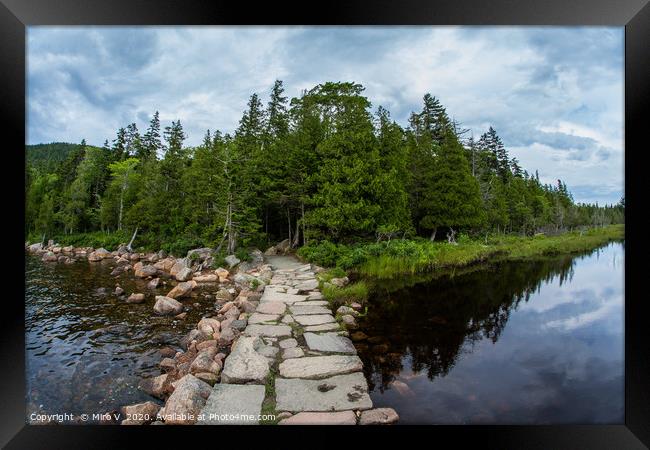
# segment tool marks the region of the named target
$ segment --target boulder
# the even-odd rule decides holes
[[[163,374],[156,377],[144,379],[140,382],[138,387],[140,389],[148,394],[161,399],[165,397],[166,392],[168,384],[168,374]]]
[[[171,276],[175,277],[182,269],[189,268],[185,259],[176,259],[173,264],[169,270]]]
[[[147,287],[149,289],[155,289],[159,286],[160,282],[160,278],[155,278],[148,282]]]
[[[42,260],[44,262],[57,262],[58,258],[53,252],[48,251],[48,252],[43,255]]]
[[[148,401],[147,402],[125,406],[120,409],[125,418],[121,423],[123,425],[142,425],[150,423],[154,421],[161,407],[154,402]]]
[[[167,358],[163,358],[159,364],[159,366],[162,370],[166,372],[170,372],[176,369],[177,364],[175,360],[169,357],[165,357]]]
[[[186,258],[190,261],[197,260],[204,261],[212,255],[213,250],[210,248],[199,248],[193,249],[188,251]]]
[[[274,256],[278,254],[278,251],[276,247],[274,246],[270,246],[264,253],[264,255],[269,256]]]
[[[330,281],[331,284],[338,287],[342,287],[346,286],[349,282],[349,281],[348,277],[344,277],[340,278],[332,278]]]
[[[197,329],[208,335],[212,335],[216,332],[220,331],[221,326],[220,322],[216,319],[212,318],[202,318],[197,325]]]
[[[143,303],[145,300],[145,295],[141,293],[133,293],[127,298],[126,302],[129,303]]]
[[[195,288],[197,284],[195,280],[192,280],[179,283],[167,294],[167,297],[174,299],[184,297],[189,295],[193,288]]]
[[[153,265],[159,270],[161,270],[165,272],[170,272],[176,262],[176,260],[172,258],[165,258],[163,259],[158,261]]]
[[[175,299],[164,296],[156,296],[156,302],[154,306],[154,310],[157,314],[162,315],[176,315],[182,313],[183,309],[183,305]]]
[[[221,301],[231,302],[233,299],[233,295],[226,289],[222,288],[217,292],[215,296],[217,300],[223,300]],[[222,307],[220,311],[221,312],[225,312]]]
[[[205,349],[198,353],[198,354],[192,363],[190,367],[190,372],[194,374],[206,372],[217,374],[221,371],[222,366],[220,361],[215,361],[214,357],[218,350],[214,347],[210,347]]]
[[[177,381],[173,383],[174,389],[165,406],[160,413],[166,424],[192,424],[196,421],[198,413],[200,412],[211,392],[211,386],[207,383],[190,374],[187,374]]]
[[[190,268],[185,267],[180,270],[175,274],[175,278],[179,281],[186,281],[190,279],[192,275],[192,272]]]
[[[114,293],[116,295],[122,295],[124,292],[124,288],[123,290],[120,286],[116,286]]]
[[[225,262],[229,265],[229,268],[232,268],[241,262],[241,260],[234,255],[229,255],[224,258]]]
[[[194,340],[198,343],[209,340],[214,337],[201,331],[197,329],[193,329],[185,336],[180,340],[180,344],[183,348],[188,349],[188,348]]]
[[[355,310],[350,307],[344,305],[339,307],[336,311],[337,314],[343,315],[348,314],[354,316],[358,316],[359,313]]]
[[[291,247],[291,243],[289,239],[285,239],[276,245],[275,247],[278,252],[284,254],[288,251],[289,251]]]
[[[227,281],[229,275],[229,271],[223,268],[219,268],[215,270],[215,274],[219,277],[219,281],[222,283],[226,281]]]
[[[29,251],[33,253],[37,252],[43,249],[43,247],[42,243],[35,243],[37,244],[33,244],[28,247]]]
[[[91,262],[97,262],[103,260],[104,258],[108,258],[112,256],[111,255],[106,249],[102,248],[100,248],[88,254],[88,260]]]
[[[145,278],[156,275],[158,271],[153,265],[143,265],[139,261],[134,267],[134,275],[139,278]]]
[[[205,275],[193,276],[193,280],[197,282],[204,283],[214,283],[219,281],[219,277],[215,274],[207,274]]]

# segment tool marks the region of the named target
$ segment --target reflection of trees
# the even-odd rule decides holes
[[[478,270],[467,271],[460,275],[440,277],[433,281],[413,285],[396,292],[389,288],[378,291],[361,325],[364,332],[370,336],[383,336],[388,347],[387,352],[372,345],[359,345],[358,350],[364,362],[364,369],[368,375],[371,390],[377,383],[382,392],[403,369],[402,364],[410,360],[411,370],[416,373],[425,372],[429,379],[446,375],[453,367],[461,351],[470,351],[473,343],[486,339],[496,342],[504,329],[512,310],[522,301],[526,302],[542,285],[558,277],[560,284],[570,281],[573,276],[574,257],[563,257],[521,262],[499,262]],[[403,285],[408,286],[407,280]]]

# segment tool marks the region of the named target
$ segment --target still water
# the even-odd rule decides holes
[[[624,250],[622,242],[611,244],[582,256],[550,258],[536,261],[496,263],[428,281],[400,280],[402,286],[386,285],[370,300],[367,316],[360,321],[361,329],[370,339],[355,343],[364,363],[374,407],[393,407],[400,416],[400,424],[553,424],[622,423],[624,419]]]
[[[91,263],[80,261],[72,265],[42,262],[39,258],[27,255],[26,260],[26,350],[27,418],[33,413],[56,414],[70,413],[75,415],[111,412],[125,405],[154,399],[138,389],[137,385],[142,378],[159,375],[161,370],[156,366],[160,360],[159,349],[164,346],[178,348],[180,339],[194,327],[204,313],[214,311],[214,301],[204,297],[206,291],[193,292],[193,298],[182,300],[188,311],[186,319],[154,316],[153,309],[155,295],[163,295],[171,289],[171,285],[162,285],[154,291],[146,288],[147,281],[132,278],[132,274],[122,275],[117,279],[109,274],[114,266],[112,262]],[[117,281],[127,294],[135,292],[146,293],[146,302],[141,304],[128,304],[113,294]]]

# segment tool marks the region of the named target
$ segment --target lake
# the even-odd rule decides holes
[[[360,320],[360,329],[370,338],[355,343],[364,363],[374,407],[393,407],[400,416],[399,424],[563,424],[624,423],[624,247],[622,243],[612,243],[586,255],[554,257],[531,261],[493,263],[423,282],[404,279],[387,283],[370,299],[367,316]]]

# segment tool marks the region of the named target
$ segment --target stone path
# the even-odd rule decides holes
[[[319,284],[311,265],[301,263],[292,257],[272,256],[267,258],[273,269],[273,278],[265,288],[257,308],[248,318],[248,324],[225,361],[220,384],[215,385],[202,412],[205,418],[200,423],[215,424],[258,423],[257,415],[262,413],[263,404],[265,413],[281,415],[280,424],[353,424],[369,422],[365,419],[372,407],[365,378],[361,371],[363,366],[347,333],[338,323],[318,288]]]

